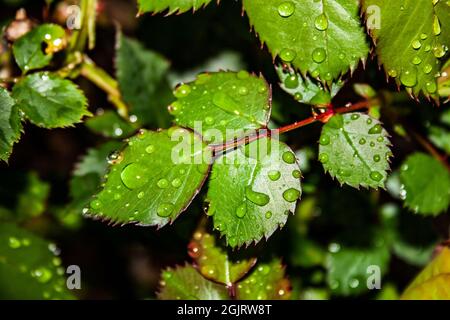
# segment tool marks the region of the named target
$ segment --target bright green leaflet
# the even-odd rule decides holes
[[[128,145],[120,152],[111,154],[109,158],[111,165],[102,191],[90,202],[89,214],[98,218],[121,224],[134,223],[161,227],[174,220],[184,210],[199,191],[209,171],[211,152],[201,141],[199,137],[185,129],[175,127],[157,132],[143,130],[129,140]]]
[[[168,15],[176,13],[180,14],[192,9],[194,11],[195,11],[208,4],[212,1],[210,0],[138,0],[139,12],[142,13],[149,12],[156,13],[166,11]]]
[[[26,188],[18,197],[16,212],[20,217],[25,220],[39,215],[43,213],[46,208],[46,204],[50,191],[50,185],[48,182],[42,181],[36,173],[32,172],[27,175],[27,183]]]
[[[215,237],[202,231],[198,231],[194,234],[194,238],[189,246],[189,254],[195,261],[199,271],[204,277],[213,281],[229,286],[235,283],[245,276],[254,265],[257,259],[255,258],[246,259],[237,257],[233,258],[233,255],[225,249],[217,246]]]
[[[170,268],[162,272],[161,288],[158,294],[158,298],[162,300],[225,300],[229,299],[228,293],[226,287],[215,283],[206,279],[200,275],[196,269],[189,265],[173,269]]]
[[[237,72],[201,73],[194,82],[180,86],[173,92],[178,100],[172,103],[169,110],[175,118],[175,123],[181,126],[191,128],[202,135],[205,140],[214,144],[218,144],[231,139],[246,136],[245,132],[266,127],[270,116],[271,102],[270,88],[263,78],[252,75],[245,71]]]
[[[260,241],[263,237],[268,238],[280,227],[284,226],[290,213],[295,212],[296,202],[301,197],[300,170],[294,154],[288,146],[281,142],[265,138],[230,152],[217,159],[213,166],[206,200],[209,204],[207,215],[213,215],[214,225],[226,238],[229,245],[233,247]]]
[[[358,113],[343,114],[345,115],[338,114],[332,117],[324,127],[320,138],[319,159],[322,163],[325,171],[329,172],[332,177],[337,179],[341,184],[347,184],[355,188],[361,187],[383,188],[387,177],[387,172],[390,168],[389,159],[392,155],[389,147],[390,143],[388,138],[388,134],[379,121],[367,115]]]
[[[419,95],[421,91],[426,95],[437,97],[437,89],[436,76],[440,71],[443,63],[442,59],[450,46],[450,7],[446,1],[414,0],[400,0],[396,1],[384,0],[364,0],[364,9],[366,13],[368,27],[376,43],[376,48],[380,61],[384,66],[385,70],[390,77],[394,77],[398,84],[402,84],[410,90],[414,95]],[[378,18],[380,25],[380,29],[376,24]]]
[[[322,85],[314,83],[307,75],[304,79],[302,75],[294,71],[284,71],[282,64],[276,67],[278,75],[281,81],[280,85],[282,89],[293,96],[296,101],[307,104],[316,105],[326,105],[330,103],[332,98],[337,94],[342,87],[343,83],[344,82],[340,81],[331,85],[331,92],[326,91]]]
[[[445,166],[442,165],[439,161],[428,155],[420,153],[415,153],[404,162],[401,168],[400,177],[404,190],[404,202],[407,207],[417,213],[425,215],[437,215],[447,209],[450,203],[450,174]]]
[[[443,112],[440,118],[440,125],[434,125],[430,126],[429,131],[429,136],[431,141],[437,146],[442,149],[448,154],[450,155],[450,109]]]
[[[12,152],[13,144],[19,140],[21,133],[22,127],[21,120],[17,106],[15,105],[15,101],[11,98],[7,90],[0,86],[0,160],[7,161],[9,157]]]
[[[116,53],[116,72],[121,92],[125,102],[130,106],[130,114],[135,115],[140,123],[156,128],[161,127],[168,127],[170,123],[170,116],[166,108],[173,99],[170,87],[166,78],[166,75],[170,65],[166,59],[157,53],[146,49],[138,42],[126,37],[119,33],[117,38]]]
[[[51,24],[44,24],[35,28],[23,36],[14,43],[13,48],[14,56],[18,65],[22,71],[27,72],[31,70],[43,68],[49,64],[53,57],[53,54],[63,48],[65,40],[65,32],[63,28],[57,25]],[[43,49],[43,43],[45,47]]]
[[[350,70],[354,70],[358,64],[360,60],[365,60],[369,50],[364,31],[360,23],[358,2],[353,0],[243,0],[244,8],[249,17],[250,23],[258,34],[262,43],[266,43],[273,56],[277,56],[286,63],[290,63],[303,74],[309,73],[315,78],[319,78],[323,82],[330,82]]]
[[[90,130],[94,132],[110,138],[122,138],[131,136],[137,129],[136,126],[131,123],[126,121],[115,112],[111,110],[108,110],[104,112],[86,120],[85,124]]]
[[[330,252],[326,259],[327,277],[327,282],[331,289],[333,294],[346,296],[360,294],[368,290],[367,283],[368,277],[375,272],[369,269],[370,266],[376,266],[380,268],[381,276],[385,273],[388,267],[390,256],[388,248],[384,246],[379,247],[363,249],[343,248],[336,252]]]
[[[48,242],[33,234],[10,223],[1,223],[0,228],[0,299],[73,299],[73,297],[66,288],[66,282],[63,276],[66,271],[62,268],[60,258],[54,254],[59,252],[54,244]]]
[[[259,264],[251,274],[243,281],[238,284],[237,289],[237,298],[240,300],[288,300],[290,296],[290,284],[288,280],[284,278],[285,274],[283,264],[276,258],[274,261],[266,264]]]
[[[17,102],[18,107],[31,122],[41,127],[50,128],[54,128],[71,126],[76,123],[80,122],[83,117],[92,115],[87,109],[87,100],[82,91],[72,82],[58,77],[54,75],[42,72],[33,74],[26,77],[14,86],[12,96]]]

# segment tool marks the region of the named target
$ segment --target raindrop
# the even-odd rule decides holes
[[[246,215],[247,209],[247,205],[245,201],[237,208],[235,213],[238,218],[242,218]]]
[[[121,173],[121,179],[125,186],[130,189],[133,189],[141,187],[146,184],[147,180],[145,177],[146,172],[145,168],[141,165],[134,163],[130,163],[132,164],[129,164],[125,167],[124,168]]]
[[[379,162],[381,159],[380,155],[374,155],[373,158],[374,162]]]
[[[414,87],[417,83],[417,73],[415,68],[410,68],[403,71],[400,78],[401,83],[407,87]]]
[[[330,144],[330,140],[329,136],[325,135],[323,135],[321,136],[319,141],[320,145],[325,146]]]
[[[169,217],[172,213],[174,209],[174,205],[170,203],[163,203],[158,206],[157,211],[158,216],[163,217]]]
[[[242,70],[237,73],[237,78],[242,80],[245,79],[249,78],[250,75],[249,74],[246,70]]]
[[[176,88],[176,89],[174,92],[174,96],[177,98],[184,98],[188,96],[191,92],[191,88],[189,85],[185,84],[183,84]]]
[[[267,211],[265,215],[266,219],[270,219],[272,216],[273,215],[271,211]]]
[[[328,20],[325,14],[322,14],[315,18],[315,23],[314,23],[316,28],[321,31],[324,31],[328,29]]]
[[[173,181],[172,179],[171,185],[176,188],[179,188],[180,187],[182,183],[181,179],[177,178],[176,177]]]
[[[246,198],[253,203],[259,206],[264,206],[268,204],[270,200],[269,196],[266,194],[254,191],[252,189],[249,185],[245,190],[246,194]]]
[[[8,242],[9,247],[13,249],[16,249],[21,247],[21,243],[20,240],[14,237],[9,237]]]
[[[299,179],[301,176],[301,172],[299,170],[295,170],[292,172],[292,176],[297,179]]]
[[[284,50],[283,48],[279,54],[280,58],[285,62],[292,62],[296,57],[296,53],[295,51],[291,49],[285,48]]]
[[[383,179],[383,175],[380,172],[376,171],[372,171],[370,174],[370,178],[373,180],[378,182],[382,180]]]
[[[148,146],[147,146],[145,150],[147,152],[145,153],[151,154],[155,151],[155,147],[154,145],[150,145]]]
[[[101,201],[97,200],[93,200],[90,204],[90,207],[95,210],[100,208],[102,205]]]
[[[287,151],[283,153],[282,158],[284,162],[288,164],[292,164],[295,163],[295,155],[291,152]]]
[[[312,56],[312,58],[314,62],[319,63],[323,63],[321,62],[325,61],[327,55],[325,49],[321,48],[317,48],[313,51]]]
[[[287,88],[292,89],[293,89],[297,88],[299,84],[299,80],[297,75],[295,74],[291,74],[293,75],[290,75],[285,79],[284,84]]]
[[[323,153],[319,155],[319,161],[324,164],[328,162],[329,161],[329,157],[328,154],[324,153]]]
[[[164,178],[160,179],[157,183],[157,186],[162,189],[164,189],[168,188],[169,184],[168,180]]]
[[[293,2],[289,1],[285,1],[278,6],[278,12],[280,16],[286,18],[291,16],[295,11],[295,5]]]
[[[281,175],[280,171],[276,170],[272,170],[268,172],[268,176],[270,180],[275,181],[276,181],[280,179]]]
[[[379,124],[374,125],[371,129],[367,132],[370,134],[380,134],[382,131],[382,126]]]
[[[297,201],[301,193],[300,192],[300,191],[294,188],[290,188],[283,192],[283,198],[288,202],[293,202]]]

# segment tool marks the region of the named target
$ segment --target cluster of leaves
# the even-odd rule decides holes
[[[171,67],[166,58],[118,32],[116,47],[116,80],[95,65],[84,53],[85,47],[93,48],[95,13],[84,16],[81,30],[70,33],[54,23],[36,26],[12,43],[11,51],[21,74],[8,86],[0,87],[0,160],[7,161],[23,129],[22,123],[27,120],[40,127],[51,129],[75,125],[86,116],[93,116],[84,122],[88,128],[111,140],[98,148],[90,150],[77,165],[71,183],[71,203],[65,210],[65,218],[82,214],[114,224],[132,224],[161,227],[172,223],[190,204],[206,183],[205,212],[229,247],[238,248],[259,242],[287,224],[289,215],[300,210],[296,205],[302,194],[301,166],[294,151],[275,136],[283,130],[267,130],[272,117],[272,88],[263,77],[243,70],[200,73],[193,81],[180,84],[172,92],[167,77]],[[281,88],[301,104],[313,106],[313,122],[321,119],[324,123],[318,143],[318,159],[327,173],[341,185],[376,189],[384,188],[388,179],[392,156],[390,136],[380,120],[376,105],[382,99],[368,86],[360,85],[355,88],[366,100],[369,113],[335,109],[331,103],[353,71],[369,57],[370,45],[366,38],[364,22],[374,43],[373,48],[387,75],[417,100],[423,96],[436,102],[448,96],[445,59],[450,43],[450,5],[445,1],[372,1],[334,0],[325,1],[243,0],[243,7],[252,27],[272,54]],[[189,250],[194,264],[164,271],[160,299],[225,299],[229,298],[252,299],[289,298],[289,285],[279,260],[255,266],[256,259],[232,260],[225,249],[215,245],[215,238],[202,230],[196,233]],[[435,216],[448,210],[450,203],[450,175],[445,158],[432,151],[433,156],[417,152],[407,158],[396,173],[401,187],[398,194],[408,209],[419,214]],[[330,247],[330,252],[311,257],[311,265],[323,265],[327,270],[327,283],[339,296],[360,293],[367,269],[370,265],[388,266],[391,252],[398,252],[395,234],[382,230],[394,240],[366,249]],[[139,0],[139,12],[175,14],[198,9],[209,4],[211,0]],[[86,96],[72,81],[79,76],[86,77],[106,92],[110,101],[119,111],[99,110],[94,116],[88,111]],[[438,124],[427,129],[432,142],[449,154],[449,119],[447,111]],[[432,283],[427,268],[404,294],[404,298],[417,297],[423,286],[439,286],[447,274]],[[18,212],[26,216],[37,216],[43,211],[26,200],[18,202]],[[0,268],[14,262],[14,235],[8,235],[11,251],[4,257],[0,255]],[[48,187],[34,189],[31,182],[30,192],[39,204],[47,197]],[[304,235],[298,249],[304,253],[316,245]],[[84,0],[85,13],[92,11],[96,1]],[[57,270],[39,273],[56,277]],[[429,268],[443,264],[438,257]],[[445,297],[449,291],[436,293],[436,297]],[[37,267],[37,263],[31,262],[26,271]],[[445,249],[439,257],[448,261]],[[154,131],[143,128],[167,128]],[[424,21],[418,29],[416,20]],[[20,247],[27,246],[19,239]],[[399,16],[404,22],[398,25]]]

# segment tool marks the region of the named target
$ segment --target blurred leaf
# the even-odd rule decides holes
[[[135,115],[142,124],[156,127],[167,127],[170,123],[170,116],[167,111],[167,107],[173,98],[167,79],[167,73],[170,65],[168,61],[162,56],[155,52],[146,49],[138,42],[124,36],[119,32],[117,36],[116,55],[116,73],[120,88],[125,102],[129,105],[131,114]]]
[[[13,46],[13,50],[14,56],[18,65],[22,71],[27,72],[36,69],[42,68],[48,65],[53,58],[53,54],[63,49],[65,45],[65,32],[63,28],[54,24],[42,24],[24,35],[15,42]]]
[[[398,85],[402,84],[417,96],[422,92],[427,96],[436,96],[437,89],[436,74],[440,72],[442,64],[441,58],[446,54],[446,47],[450,46],[450,25],[449,21],[450,7],[445,1],[429,1],[425,0],[411,1],[369,0],[363,2],[363,8],[368,17],[368,28],[376,44],[376,48],[379,59],[388,75],[394,78]],[[379,26],[373,24],[374,20],[382,17],[382,21]]]
[[[428,155],[421,153],[416,153],[408,157],[401,167],[400,177],[404,188],[404,197],[405,205],[416,213],[424,215],[437,215],[447,209],[450,203],[450,174],[446,167],[441,164],[438,160]]]
[[[86,120],[85,124],[89,129],[95,133],[100,134],[106,137],[111,138],[122,138],[127,137],[133,134],[137,129],[135,125],[126,121],[115,112],[111,110],[107,110],[107,111]]]
[[[291,293],[291,284],[285,277],[284,267],[278,259],[276,259],[271,262],[264,264],[259,264],[248,277],[237,285],[237,298],[240,300],[289,300]]]
[[[431,141],[437,146],[442,149],[448,154],[450,155],[450,109],[446,109],[441,115],[440,118],[440,125],[434,125],[430,126],[429,131],[429,136]]]
[[[39,179],[38,175],[35,173],[29,173],[27,176],[27,183],[26,188],[19,196],[16,210],[19,216],[23,219],[37,216],[41,214],[45,211],[47,199],[49,195],[50,191],[50,184]]]
[[[213,216],[215,228],[219,230],[221,234],[226,236],[227,243],[233,247],[260,241],[263,237],[268,238],[280,227],[285,225],[289,214],[295,211],[296,203],[301,195],[301,186],[300,182],[301,174],[294,154],[288,146],[275,140],[265,138],[225,154],[214,162],[206,200],[209,204],[207,215]]]
[[[450,248],[444,247],[440,253],[415,279],[408,287],[402,295],[400,299],[407,300],[450,300]]]
[[[13,144],[19,140],[22,130],[22,126],[18,108],[17,107],[14,100],[10,96],[7,90],[0,86],[0,160],[7,161],[9,157],[12,152]]]
[[[169,268],[162,272],[161,288],[158,294],[158,298],[162,300],[228,300],[229,298],[227,290],[224,286],[217,284],[202,277],[195,268],[187,264],[186,266],[173,269]]]
[[[356,113],[343,114],[345,115],[338,114],[332,117],[322,129],[322,133],[320,138],[319,159],[322,163],[325,171],[330,173],[332,177],[337,179],[341,184],[347,184],[356,188],[362,187],[383,188],[387,177],[387,171],[390,167],[389,160],[392,154],[389,148],[390,143],[388,139],[388,134],[379,121],[364,114]]]
[[[189,245],[189,255],[194,259],[199,271],[205,278],[228,286],[232,285],[244,277],[255,264],[257,259],[256,258],[242,259],[233,259],[230,253],[216,244],[216,240],[213,236],[202,231],[197,231],[194,235],[193,239]]]
[[[382,276],[387,272],[390,256],[388,248],[384,246],[364,249],[346,248],[341,248],[336,250],[332,250],[328,255],[326,262],[326,267],[328,271],[327,280],[333,294],[345,296],[360,294],[368,290],[366,283],[369,276],[368,269],[369,265],[378,267]]]
[[[55,245],[48,242],[36,236],[25,230],[19,228],[13,224],[5,223],[7,224],[0,224],[0,299],[73,299],[73,297],[66,288],[65,280],[63,276],[65,270],[60,266],[61,262],[59,257],[55,256]]]
[[[208,4],[212,1],[210,0],[138,0],[139,10],[140,14],[141,13],[149,12],[156,13],[162,12],[167,10],[167,16],[175,13],[180,14],[192,9],[194,11],[195,11]]]
[[[19,109],[24,112],[27,118],[33,123],[41,127],[50,128],[66,127],[74,124],[80,122],[83,117],[91,115],[87,108],[87,100],[81,90],[72,82],[47,73],[36,73],[26,77],[15,85],[13,89],[13,97],[17,102]]]
[[[199,137],[185,129],[174,127],[172,129],[155,132],[142,130],[136,136],[132,137],[122,152],[114,154],[109,158],[111,164],[107,178],[102,191],[90,203],[90,215],[97,218],[106,220],[116,223],[136,223],[161,227],[175,220],[180,213],[184,211],[199,191],[208,173],[211,152],[201,141]]]
[[[235,138],[239,138],[245,135],[245,130],[259,129],[267,126],[270,115],[271,94],[268,85],[263,78],[252,75],[245,71],[241,71],[237,73],[231,72],[206,73],[198,75],[197,80],[192,83],[180,85],[173,93],[178,100],[172,103],[169,109],[178,125],[191,128],[202,134],[205,140],[217,144]]]
[[[360,60],[365,60],[369,49],[359,16],[359,6],[357,1],[340,0],[316,1],[310,0],[306,1],[298,0],[285,1],[281,0],[244,0],[243,3],[245,11],[249,17],[250,23],[254,28],[262,43],[266,44],[274,57],[278,57],[286,63],[290,63],[304,75],[308,73],[324,82],[330,82],[350,70],[354,70],[358,64]]]
[[[378,295],[377,294],[376,300],[398,300],[400,295],[397,289],[393,284],[389,283],[385,284],[384,284],[381,290]]]
[[[305,237],[297,237],[292,239],[292,249],[290,257],[291,257],[290,262],[291,260],[292,265],[298,267],[309,268],[322,265],[325,260],[325,252],[322,247],[315,242]]]

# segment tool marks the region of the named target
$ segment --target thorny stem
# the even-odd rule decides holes
[[[311,117],[277,129],[273,130],[264,129],[258,132],[254,135],[246,137],[227,143],[219,145],[215,145],[211,146],[214,152],[216,153],[228,150],[236,147],[240,145],[249,143],[269,136],[273,133],[277,134],[281,134],[286,133],[311,124],[318,122],[327,122],[329,118],[335,114],[340,113],[345,113],[363,109],[368,109],[373,101],[370,100],[365,100],[349,106],[334,108],[331,106],[323,113]]]
[[[119,88],[118,82],[102,69],[95,65],[95,63],[89,58],[85,56],[84,61],[81,66],[80,74],[84,77],[92,82],[101,89],[107,93],[109,101],[115,106],[120,116],[126,119],[128,118],[128,109],[127,105],[123,102],[121,94]]]

